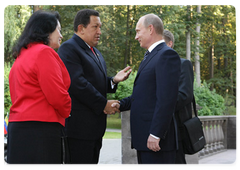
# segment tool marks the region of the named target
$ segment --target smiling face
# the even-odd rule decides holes
[[[81,32],[82,36],[81,36],[82,38],[89,46],[93,47],[97,45],[100,39],[101,31],[101,26],[102,24],[99,17],[97,16],[92,16],[94,15],[90,16],[90,23],[86,26],[88,27],[81,26]]]
[[[61,43],[62,38],[63,38],[60,32],[61,32],[61,26],[59,20],[56,28],[55,31],[50,34],[49,35],[49,46],[54,49],[59,48]]]
[[[136,26],[136,34],[135,39],[139,41],[141,47],[147,49],[150,47],[150,40],[149,42],[150,35],[150,31],[149,27],[145,27],[144,24],[144,17],[143,17],[141,18],[140,18]]]

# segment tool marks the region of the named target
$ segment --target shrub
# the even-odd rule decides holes
[[[134,81],[137,74],[137,71],[133,72],[129,75],[129,77],[126,81],[122,82],[119,83],[118,86],[116,93],[110,94],[108,94],[108,98],[118,100],[120,100],[131,95],[132,95]]]
[[[4,66],[4,118],[7,114],[8,113],[9,113],[11,105],[12,105],[10,96],[9,85],[9,73],[11,69],[11,64],[9,63],[5,63]]]
[[[223,113],[225,109],[224,98],[220,95],[216,93],[215,89],[212,91],[210,91],[210,85],[212,84],[207,84],[206,81],[202,81],[204,82],[200,85],[202,86],[197,86],[196,80],[194,83],[194,91],[195,99],[197,104],[202,107],[198,112],[199,116],[218,115],[223,115]]]

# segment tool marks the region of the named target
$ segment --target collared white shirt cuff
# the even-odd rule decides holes
[[[111,86],[113,90],[115,86],[115,85],[112,81],[111,79]]]
[[[156,139],[160,139],[160,138],[154,135],[151,134],[149,135]]]

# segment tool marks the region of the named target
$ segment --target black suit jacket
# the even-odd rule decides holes
[[[176,119],[178,126],[178,136],[179,140],[182,140],[183,134],[183,124],[184,122],[192,117],[192,107],[191,103],[193,98],[193,85],[194,79],[193,72],[193,68],[192,64],[189,60],[181,58],[181,73],[179,81],[179,86],[178,97],[175,114]]]
[[[172,49],[168,47],[165,43],[161,43],[153,49],[153,51],[148,55],[147,59],[140,64],[139,68],[138,73],[135,80],[134,85],[132,96],[126,98],[122,100],[121,99],[120,108],[122,111],[131,109],[130,118],[131,127],[132,147],[140,151],[150,151],[147,147],[147,140],[150,134],[152,134],[161,138],[160,145],[162,151],[169,151],[176,150],[177,148],[176,127],[174,121],[175,120],[173,115],[175,110],[175,106],[177,101],[178,89],[178,84],[180,73],[180,59],[178,54]]]
[[[71,85],[69,89],[69,93],[71,97],[72,101],[72,108],[70,116],[66,121],[66,132],[68,137],[72,137],[81,139],[94,140],[101,138],[104,134],[106,127],[106,116],[103,112],[107,102],[106,96],[107,92],[115,92],[117,87],[116,85],[114,89],[111,88],[111,84],[110,82],[111,78],[107,76],[106,64],[100,52],[94,47],[94,50],[97,56],[94,55],[90,49],[82,39],[78,36],[75,33],[72,38],[63,43],[60,47],[58,53],[60,57],[64,63],[70,75],[71,81]]]

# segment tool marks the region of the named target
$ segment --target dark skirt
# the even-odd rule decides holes
[[[8,139],[7,162],[13,164],[58,164],[62,163],[62,130],[63,126],[61,124],[52,122],[45,122],[29,121],[24,122],[10,122],[8,125]]]

